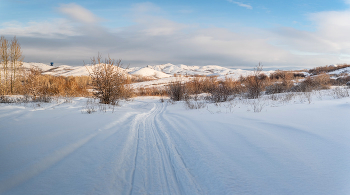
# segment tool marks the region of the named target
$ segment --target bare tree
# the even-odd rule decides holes
[[[18,77],[17,75],[19,71],[22,64],[23,57],[22,54],[21,47],[16,36],[15,36],[10,45],[10,57],[12,73],[11,74],[11,83],[10,90],[11,94],[13,94],[15,85],[16,85],[18,79],[16,78]]]
[[[7,93],[8,83],[8,75],[9,65],[8,67],[9,61],[9,43],[7,39],[6,40],[4,36],[1,36],[0,41],[0,57],[2,65],[3,77],[0,81],[1,83],[2,94],[3,94]]]
[[[121,60],[114,60],[109,57],[102,61],[102,57],[99,53],[96,59],[94,56],[91,60],[91,66],[87,67],[90,76],[92,80],[93,92],[94,96],[99,99],[101,104],[116,104],[120,98],[124,98],[125,90],[127,90],[124,85],[126,78],[125,74],[123,73],[122,68]]]

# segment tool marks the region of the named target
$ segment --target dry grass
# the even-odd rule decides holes
[[[135,96],[168,96],[168,94],[166,90],[166,89],[160,87],[156,87],[146,88],[142,87],[135,90]]]
[[[85,96],[89,96],[89,92],[88,92],[87,88],[90,83],[90,77],[66,77],[60,76],[42,75],[40,70],[32,68],[25,74],[22,81],[22,85],[17,92],[17,94],[29,95],[34,97],[34,100],[36,97],[49,96],[65,96],[72,97]]]
[[[132,75],[130,76],[129,76],[127,81],[126,83],[128,84],[142,82],[148,81],[155,80],[154,78],[145,76],[137,75]]]
[[[314,68],[309,70],[309,73],[312,75],[317,75],[322,73],[326,73],[340,69],[348,67],[350,67],[350,65],[348,64],[341,64],[343,65],[331,66],[322,66]]]

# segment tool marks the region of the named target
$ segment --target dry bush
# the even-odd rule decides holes
[[[241,80],[243,80],[243,84],[245,85],[247,93],[247,97],[253,99],[259,98],[261,94],[264,90],[266,86],[267,80],[268,82],[268,77],[264,74],[262,73],[263,67],[261,63],[259,63],[257,67],[254,70],[253,75],[245,77],[244,79],[242,76]]]
[[[220,85],[220,83],[217,78],[216,76],[212,76],[208,77],[204,76],[195,76],[191,81],[187,82],[184,84],[188,94],[193,94],[210,93],[216,88]]]
[[[204,88],[205,90],[204,84],[204,80],[207,78],[203,77],[194,77],[194,78],[190,80],[191,81],[185,83],[185,86],[188,92],[188,93],[193,94],[199,94],[204,93]]]
[[[32,68],[24,74],[23,77],[21,90],[17,91],[17,94],[28,95],[33,97],[33,101],[39,101],[43,100],[45,102],[49,101],[50,97],[55,96],[72,97],[85,96],[89,96],[89,92],[87,90],[88,85],[90,81],[89,77],[69,77],[46,75],[42,75],[42,71],[36,68]]]
[[[91,83],[94,91],[93,93],[95,98],[99,99],[101,104],[113,104],[111,105],[117,104],[120,99],[126,99],[132,96],[130,88],[125,85],[127,78],[121,68],[122,67],[121,60],[114,60],[109,57],[102,61],[102,57],[99,53],[96,59],[94,56],[91,60],[91,64],[90,68],[87,68],[89,72],[91,79]]]
[[[216,76],[208,76],[210,77],[205,77],[201,84],[202,93],[211,93],[213,90],[214,89],[219,85],[219,82]]]
[[[329,89],[331,84],[330,76],[327,74],[320,74],[320,75],[312,77],[306,77],[304,81],[303,81],[297,85],[292,87],[291,91],[300,92],[309,92],[313,90]]]
[[[254,112],[261,112],[263,109],[265,105],[265,104],[262,99],[258,98],[255,99],[250,101],[249,102],[249,103]]]
[[[324,73],[322,74],[321,74],[317,76],[313,77],[316,87],[317,85],[319,89],[329,89],[329,88],[331,84],[330,75]]]
[[[342,64],[344,65],[330,66],[322,66],[311,69],[308,72],[312,75],[317,75],[322,73],[326,73],[340,69],[348,67],[350,67],[350,65],[346,64]]]
[[[163,88],[159,87],[154,87],[146,88],[142,87],[135,90],[135,95],[138,96],[167,96],[168,94],[167,95],[167,90]]]
[[[167,87],[167,93],[172,101],[180,101],[185,99],[188,98],[188,94],[184,84],[180,81],[170,83]]]
[[[300,72],[290,71],[276,70],[275,72],[271,73],[269,77],[271,81],[272,80],[289,80],[301,78],[304,78],[305,76],[304,74]]]
[[[206,105],[206,103],[202,101],[191,101],[188,99],[186,99],[185,103],[185,107],[188,109],[200,109],[205,107]]]
[[[130,76],[127,78],[127,82],[126,83],[128,84],[142,82],[148,81],[155,80],[154,78],[145,76],[137,75],[133,75],[131,76]]]
[[[224,102],[229,100],[231,94],[232,94],[230,89],[226,86],[222,85],[218,85],[218,86],[213,87],[210,92],[209,96],[207,96],[207,98],[208,100],[216,103],[219,102]]]
[[[331,95],[332,93],[332,96],[336,99],[338,99],[346,97],[350,97],[350,94],[349,89],[340,87],[337,87],[333,89]]]
[[[238,94],[243,92],[243,88],[240,82],[232,79],[230,78],[226,78],[222,81],[218,80],[217,77],[213,76],[209,77],[202,76],[198,76],[196,77],[195,77],[190,81],[183,84],[184,92],[185,92],[187,96],[185,97],[190,98],[190,97],[195,99],[195,101],[198,97],[198,94],[206,93],[209,94],[206,99],[213,102],[221,102],[228,101],[234,94]]]
[[[340,77],[336,79],[332,79],[331,82],[332,85],[342,86],[343,85],[347,85],[348,82],[350,82],[350,76],[343,76],[345,77]]]
[[[294,78],[294,74],[280,74],[280,71],[277,75],[271,77],[271,75],[275,73],[272,73],[270,76],[270,81],[265,88],[265,94],[273,94],[287,92],[291,90],[291,89],[294,85],[293,78]]]
[[[232,79],[230,78],[224,78],[226,79],[222,81],[215,85],[213,85],[210,91],[210,95],[208,97],[209,100],[213,102],[223,102],[227,101],[232,100],[235,96],[244,92],[244,89],[240,82]]]

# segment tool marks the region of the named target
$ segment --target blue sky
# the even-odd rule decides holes
[[[350,38],[346,35],[350,34],[350,0],[336,0],[332,1],[320,0],[305,1],[301,0],[282,1],[270,0],[245,0],[237,1],[233,0],[189,1],[182,0],[174,1],[139,1],[135,0],[123,1],[84,1],[2,0],[0,4],[0,34],[10,39],[15,35],[19,38],[25,57],[25,61],[31,61],[47,63],[53,61],[57,64],[81,65],[99,52],[120,59],[131,66],[140,66],[150,64],[160,64],[167,63],[193,65],[205,65],[212,64],[235,67],[252,67],[261,61],[266,67],[309,67],[337,63],[350,63]]]

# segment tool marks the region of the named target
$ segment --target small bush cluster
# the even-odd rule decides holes
[[[300,83],[296,85],[291,88],[291,91],[298,92],[309,92],[313,90],[316,90],[329,89],[331,85],[331,80],[329,75],[327,74],[320,74],[320,75],[312,77],[308,77]]]
[[[169,96],[172,101],[179,101],[183,100],[187,98],[189,94],[188,95],[188,91],[184,84],[180,81],[175,82],[171,83],[167,86],[167,92]]]
[[[255,69],[252,75],[242,76],[237,80],[227,78],[220,80],[216,77],[196,77],[186,83],[178,82],[170,84],[167,88],[167,93],[172,101],[176,101],[185,100],[186,107],[192,109],[200,108],[203,104],[203,99],[198,98],[199,93],[203,95],[199,96],[206,101],[217,103],[233,100],[236,97],[245,97],[249,99],[259,99],[262,94],[272,95],[270,96],[275,98],[274,94],[289,92],[305,92],[305,96],[310,96],[307,98],[310,103],[311,99],[309,92],[316,90],[329,89],[333,82],[329,75],[324,73],[313,76],[306,77],[302,72],[282,71],[277,71],[267,76],[262,71],[262,66],[260,63]],[[349,82],[347,77],[342,77],[342,83],[346,83]],[[337,96],[343,96],[347,94],[345,90],[344,94],[337,91]],[[195,100],[194,102],[190,102],[190,100]]]

